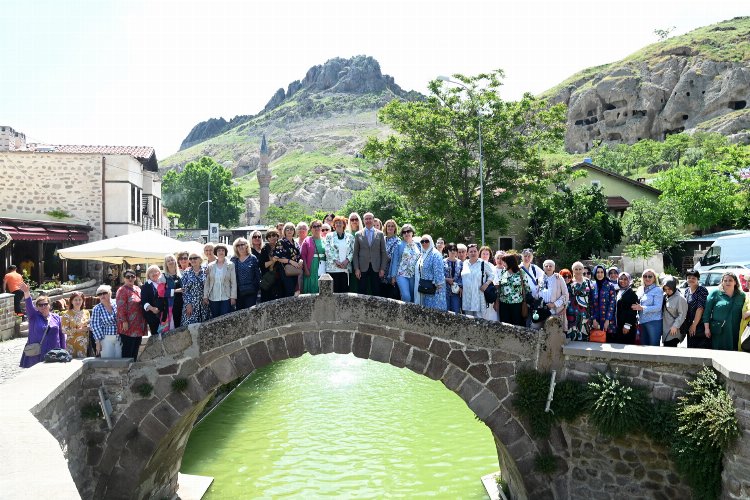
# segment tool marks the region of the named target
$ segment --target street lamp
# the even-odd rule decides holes
[[[207,239],[206,241],[207,243],[211,241],[210,236],[210,206],[212,202],[211,198],[201,202],[198,207],[198,211],[200,211],[200,209],[201,205],[206,204],[207,204],[208,217],[207,232]],[[209,182],[209,197],[210,195],[210,180]],[[209,177],[210,179],[210,175],[209,173]]]
[[[482,116],[478,106],[477,108],[478,126],[479,163],[480,196],[480,210],[481,232],[481,245],[485,246],[485,225],[484,202],[483,177],[483,154],[482,131],[481,127],[482,121]],[[461,86],[466,90],[472,102],[475,101],[473,92],[469,87],[462,82],[454,80],[446,76],[441,75],[436,78],[439,80]]]

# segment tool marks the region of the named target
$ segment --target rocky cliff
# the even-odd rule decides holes
[[[684,35],[653,44],[621,61],[580,72],[544,94],[554,102],[565,102],[568,106],[568,124],[565,141],[568,152],[585,152],[601,142],[613,144],[632,143],[645,138],[662,140],[669,134],[694,129],[719,132],[737,141],[750,142],[750,132],[750,17],[743,17],[701,28]]]

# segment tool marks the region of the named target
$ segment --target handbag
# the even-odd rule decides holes
[[[46,327],[41,340],[39,343],[29,343],[25,346],[23,351],[24,355],[28,357],[39,356],[41,353],[42,346],[45,338],[50,328],[49,319],[46,326]]]
[[[606,343],[606,332],[601,329],[596,329],[589,332],[589,341],[591,342]]]
[[[290,277],[294,277],[298,276],[302,274],[302,269],[303,268],[294,266],[290,263],[288,263],[283,266],[285,276]]]
[[[528,309],[528,304],[526,299],[525,284],[525,280],[522,275],[520,276],[521,280],[521,284],[522,294],[523,300],[521,306],[521,315],[524,319],[528,317],[529,310]]]
[[[436,295],[437,288],[435,284],[431,280],[427,279],[420,279],[418,286],[418,292],[423,294],[432,295]]]
[[[488,307],[496,302],[498,297],[497,290],[494,283],[490,283],[484,291],[483,293],[487,307]],[[482,262],[481,267],[481,271],[480,284],[484,277],[484,262]]]
[[[460,292],[460,286],[459,284],[454,282],[451,286],[451,291],[454,295],[458,295]]]
[[[262,276],[261,280],[260,287],[263,291],[267,291],[271,290],[274,285],[276,281],[276,274],[274,270],[270,270],[265,272]]]
[[[742,351],[750,353],[750,324],[748,324],[744,330],[741,336],[741,340],[740,345]]]
[[[70,362],[72,359],[72,355],[68,351],[64,349],[56,348],[57,349],[52,349],[45,354],[44,358],[44,362],[50,363],[51,362]]]

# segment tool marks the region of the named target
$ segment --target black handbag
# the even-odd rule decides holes
[[[270,270],[265,272],[262,276],[260,284],[260,288],[264,291],[270,291],[274,286],[276,282],[276,274],[274,270]]]
[[[483,293],[485,298],[485,302],[486,302],[488,306],[495,303],[498,297],[497,289],[494,283],[490,283],[484,291]],[[485,267],[484,266],[484,260],[481,265],[481,272],[480,283],[483,283]]]
[[[418,286],[418,292],[423,294],[434,295],[436,294],[437,288],[435,284],[431,280],[427,279],[420,279]]]

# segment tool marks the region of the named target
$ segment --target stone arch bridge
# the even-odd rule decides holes
[[[60,444],[81,498],[133,499],[170,497],[175,493],[182,456],[194,422],[217,388],[268,364],[308,353],[314,355],[328,353],[348,354],[409,369],[438,381],[459,395],[494,434],[500,467],[515,499],[615,497],[618,492],[649,498],[689,498],[689,491],[672,470],[667,454],[642,439],[627,443],[597,439],[586,422],[561,425],[548,440],[534,439],[512,404],[516,375],[521,369],[555,370],[563,377],[584,378],[595,369],[619,366],[636,382],[648,386],[656,397],[669,400],[685,388],[684,377],[716,359],[670,358],[663,347],[641,355],[575,343],[565,346],[558,321],[549,319],[544,331],[534,331],[432,310],[392,300],[332,292],[332,281],[322,278],[320,295],[283,299],[171,332],[162,339],[151,337],[137,363],[100,360],[87,363],[31,411]],[[80,408],[97,400],[100,388],[107,394],[113,406],[111,430],[102,420],[83,420]],[[750,460],[748,418],[742,448],[724,483],[739,481],[739,492],[750,492],[750,473],[741,474],[745,460]],[[549,452],[558,458],[560,471],[553,478],[534,472],[535,457]],[[745,402],[750,390],[750,373],[736,384]],[[187,379],[187,387],[182,391],[172,388],[175,379]],[[139,394],[138,389],[146,383],[154,388],[148,396]]]

